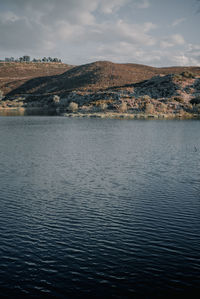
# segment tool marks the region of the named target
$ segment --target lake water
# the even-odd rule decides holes
[[[61,117],[0,117],[0,297],[17,298],[78,298],[161,298],[172,296],[192,295],[195,291],[200,295],[200,121],[184,120],[165,121],[83,119],[73,119]]]

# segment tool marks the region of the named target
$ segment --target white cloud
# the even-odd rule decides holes
[[[179,25],[185,21],[186,21],[186,18],[181,18],[177,19],[173,22],[171,26],[174,27],[178,25]]]
[[[90,42],[97,43],[108,44],[124,42],[132,43],[138,46],[151,46],[156,43],[156,39],[152,37],[152,36],[149,32],[156,27],[153,23],[135,24],[131,24],[127,23],[122,20],[115,22],[105,22],[101,24],[94,24],[93,26],[89,26],[83,27],[79,25],[73,25],[66,22],[59,22],[59,38],[65,40],[69,43],[70,42],[76,42],[81,44],[84,43],[92,43]]]
[[[182,45],[186,42],[185,41],[182,35],[178,34],[173,34],[171,37],[171,39],[174,45]]]
[[[128,62],[153,65],[159,65],[161,62],[161,55],[159,55],[163,52],[153,51],[150,52],[148,49],[144,49],[143,47],[138,47],[138,46],[131,43],[123,42],[119,42],[121,43],[116,43],[108,45],[103,45],[99,47],[97,53],[96,51],[96,55],[92,56],[92,60],[110,60],[114,62],[123,63],[128,63]]]
[[[157,66],[173,65],[182,66],[200,66],[200,45],[193,45],[192,48],[194,49],[187,49],[187,45],[183,50],[178,50],[172,51],[168,49],[164,49],[152,50],[150,52],[148,48],[142,48],[134,45],[130,43],[122,42],[118,43],[103,46],[98,48],[97,55],[92,56],[93,60],[103,59],[104,60],[110,60],[116,62],[129,62],[138,63]]]
[[[180,34],[174,34],[170,36],[165,38],[162,40],[161,40],[160,44],[161,48],[168,48],[176,46],[184,45],[185,43],[185,41],[182,35]]]
[[[187,47],[187,51],[188,51],[192,52],[198,50],[196,51],[200,50],[200,44],[188,44]]]
[[[129,0],[101,0],[99,3],[100,10],[104,13],[106,14],[110,14],[114,12],[115,11],[116,11],[129,2],[131,1]]]
[[[149,7],[150,5],[150,4],[149,0],[95,0],[99,2],[99,7],[102,12],[106,14],[110,14],[119,10],[119,9],[127,4],[131,4],[134,8],[145,9]]]
[[[181,66],[200,66],[200,56],[198,57],[191,56],[186,53],[181,52],[179,53],[177,54],[179,55],[172,55],[170,60],[172,60],[170,61],[176,65]]]
[[[167,40],[164,40],[160,42],[160,43],[161,48],[165,48],[163,49],[173,47],[173,43]]]
[[[150,4],[149,0],[140,0],[140,1],[137,6],[138,8],[143,9],[147,8],[151,5]]]
[[[151,46],[155,44],[156,40],[149,34],[148,33],[151,29],[155,28],[155,25],[151,23],[145,23],[140,25],[138,24],[129,24],[121,20],[120,20],[115,24],[113,24],[112,28],[110,28],[112,32],[111,33],[115,35],[116,35],[117,39],[131,42],[142,45],[147,45]]]
[[[184,66],[190,65],[189,64],[190,59],[185,55],[183,54],[185,53],[180,53],[179,55],[175,55],[171,56],[171,61],[175,63],[175,65]]]
[[[190,44],[190,46],[186,45],[180,50],[174,50],[168,49],[160,51],[157,53],[160,58],[161,61],[166,61],[167,66],[168,65],[185,66],[200,66],[200,45],[194,45]]]
[[[56,40],[66,40],[71,42],[74,41],[78,40],[85,35],[85,30],[84,26],[78,25],[73,24],[73,25],[67,22],[62,21],[61,23],[60,21],[58,25],[57,23],[56,30],[55,29],[57,36]]]

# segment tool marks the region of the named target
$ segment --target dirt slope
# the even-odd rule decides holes
[[[6,94],[22,85],[26,82],[33,78],[40,77],[44,77],[61,74],[71,68],[72,66],[66,64],[60,63],[21,63],[11,62],[13,63],[5,62],[0,62],[0,89],[3,90],[4,94]]]

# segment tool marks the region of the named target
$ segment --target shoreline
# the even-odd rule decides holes
[[[42,109],[39,107],[32,107],[28,108],[20,107],[10,107],[4,108],[0,107],[0,116],[12,116],[17,115],[21,116],[32,115],[55,115],[64,117],[75,118],[90,118],[113,119],[157,119],[161,120],[174,119],[191,119],[200,120],[200,115],[198,114],[191,114],[187,113],[183,114],[173,113],[159,113],[155,114],[139,113],[131,113],[109,112],[89,112],[85,113],[79,112],[62,112],[55,109]]]
[[[192,115],[168,114],[151,114],[139,113],[135,114],[131,113],[124,113],[112,112],[109,112],[105,113],[66,113],[60,114],[65,117],[78,118],[92,118],[111,119],[157,119],[161,120],[162,119],[166,119],[164,120],[171,119],[200,119],[200,115]]]

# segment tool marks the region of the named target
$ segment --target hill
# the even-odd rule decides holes
[[[200,75],[200,67],[180,67],[158,68],[136,64],[120,64],[104,61],[98,61],[93,63],[72,67],[65,65],[55,65],[54,68],[48,70],[45,65],[41,65],[37,73],[34,69],[29,72],[33,79],[25,82],[24,84],[18,84],[18,89],[10,88],[11,92],[7,94],[10,96],[26,94],[39,95],[52,94],[65,95],[73,90],[78,91],[92,91],[105,90],[110,88],[128,85],[143,81],[159,75],[161,76],[173,73],[178,74],[184,71],[189,71]],[[35,78],[38,72],[41,78]],[[45,76],[45,72],[48,72],[48,76]],[[30,73],[34,71],[34,73]]]
[[[173,117],[199,117],[200,113],[200,67],[180,67],[158,68],[143,65],[133,64],[118,64],[104,61],[91,63],[79,66],[72,66],[61,64],[28,64],[18,65],[9,71],[9,67],[5,65],[8,77],[4,76],[4,80],[11,80],[4,85],[4,89],[10,90],[0,103],[0,109],[27,109],[55,110],[63,113],[68,111],[77,112],[72,115],[93,115],[99,112],[104,115],[110,113],[128,113],[128,117],[135,115],[152,114],[156,117],[163,117],[163,115]],[[12,87],[17,85],[17,89]],[[16,81],[12,80],[16,77]]]
[[[71,68],[72,66],[66,64],[60,63],[37,63],[29,62],[31,63],[7,62],[0,62],[0,89],[5,93],[3,94],[7,94],[13,90],[14,90],[33,78],[44,77],[61,74]]]

